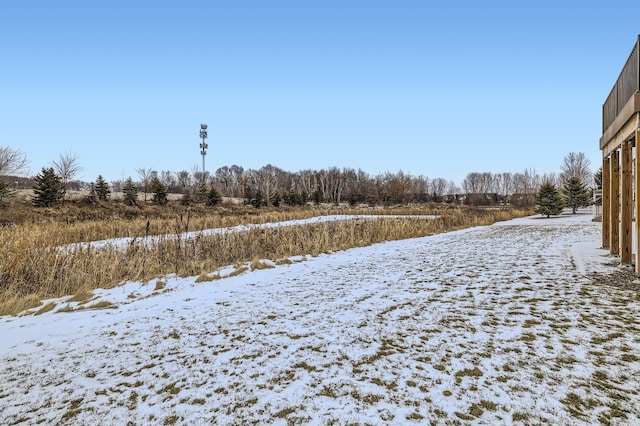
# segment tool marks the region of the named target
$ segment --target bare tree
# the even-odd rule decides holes
[[[430,191],[434,201],[437,202],[442,202],[444,195],[450,194],[455,191],[455,186],[452,182],[447,180],[443,178],[436,178],[431,180],[430,187]]]
[[[572,152],[564,157],[561,167],[561,174],[560,176],[562,184],[571,178],[576,177],[586,186],[593,187],[594,182],[593,179],[593,173],[590,169],[590,161],[583,152],[578,152],[580,153]]]
[[[170,171],[161,171],[159,178],[162,184],[166,187],[169,192],[178,192],[180,188],[177,188],[177,179],[175,173]]]
[[[23,173],[24,172],[29,162],[25,154],[21,150],[8,147],[0,146],[0,176],[4,176]]]
[[[57,174],[61,179],[63,187],[65,190],[69,189],[69,185],[73,178],[79,174],[84,169],[79,163],[79,157],[74,153],[68,152],[59,155],[59,159],[51,162]]]
[[[519,197],[522,201],[522,205],[527,208],[533,207],[535,196],[540,186],[540,177],[534,169],[526,169],[521,173],[516,173],[514,176],[514,193],[519,195]]]
[[[177,183],[181,188],[183,191],[187,190],[191,187],[192,183],[192,178],[189,172],[185,170],[183,170],[177,173]]]
[[[143,186],[144,196],[144,201],[146,204],[148,188],[152,179],[156,173],[150,168],[137,168],[135,171],[137,172],[141,180]]]
[[[252,174],[254,181],[254,187],[261,192],[267,205],[271,205],[271,201],[277,190],[277,177],[280,170],[278,167],[268,164]]]

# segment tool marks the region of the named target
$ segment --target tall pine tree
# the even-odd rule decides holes
[[[61,178],[55,173],[54,169],[50,167],[51,168],[43,168],[40,174],[36,175],[34,179],[35,182],[33,190],[34,194],[32,202],[35,206],[42,207],[49,207],[59,203],[63,200],[65,194],[64,185]]]
[[[153,195],[152,202],[158,205],[166,205],[168,201],[168,191],[165,185],[156,177],[154,177],[151,182],[151,187]]]
[[[136,186],[131,177],[128,177],[125,182],[123,188],[124,200],[126,204],[133,206],[137,205],[138,192]]]
[[[208,192],[207,195],[206,205],[209,206],[214,206],[218,205],[221,201],[221,197],[220,194],[216,189],[216,188],[212,186]]]
[[[561,195],[553,183],[544,183],[540,188],[539,192],[536,194],[535,203],[535,212],[539,214],[548,216],[560,214],[564,207],[564,202]]]
[[[99,175],[96,180],[95,187],[95,191],[97,196],[99,200],[107,200],[108,197],[111,192],[107,183],[101,175]]]
[[[590,192],[578,177],[571,177],[565,183],[562,192],[565,198],[565,204],[572,209],[572,213],[575,214],[578,208],[589,206],[590,202]]]

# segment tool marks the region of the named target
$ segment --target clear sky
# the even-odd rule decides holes
[[[0,145],[21,149],[30,159],[30,174],[36,174],[63,153],[75,153],[84,169],[79,177],[89,182],[101,174],[108,180],[137,176],[135,168],[178,171],[201,167],[199,124],[209,124],[207,171],[236,164],[248,169],[271,164],[291,172],[332,167],[361,169],[370,174],[402,171],[416,176],[441,177],[460,183],[468,172],[518,172],[531,167],[539,173],[558,172],[564,156],[570,152],[585,152],[595,171],[600,165],[601,107],[621,70],[640,31],[633,21],[638,1],[408,1],[349,0],[295,1],[268,0],[200,1],[59,1],[5,0],[0,5]]]

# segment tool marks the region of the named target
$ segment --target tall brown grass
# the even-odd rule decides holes
[[[264,259],[276,260],[297,255],[316,255],[386,241],[419,237],[471,226],[485,225],[531,213],[512,209],[435,208],[431,207],[428,212],[424,209],[397,209],[393,211],[375,211],[380,214],[438,214],[438,219],[412,218],[378,218],[374,220],[347,220],[283,227],[254,228],[247,231],[223,233],[188,239],[181,237],[180,231],[224,227],[250,223],[264,223],[318,216],[318,211],[306,210],[279,212],[265,212],[259,215],[228,215],[220,214],[194,218],[182,216],[155,220],[133,220],[117,219],[66,224],[23,224],[0,227],[0,315],[14,315],[30,307],[37,306],[42,299],[72,295],[98,288],[112,288],[126,281],[146,281],[171,273],[181,276],[197,276],[213,272],[221,267]],[[124,248],[113,245],[98,249],[87,247],[71,250],[60,247],[67,243],[124,236],[136,237],[154,233],[166,235],[144,244],[133,241]],[[340,214],[351,213],[363,214],[363,211],[351,212],[340,210]]]

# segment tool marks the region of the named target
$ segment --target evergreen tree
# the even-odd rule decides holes
[[[84,197],[84,202],[88,204],[93,204],[97,203],[98,199],[95,187],[95,185],[92,181],[90,184],[89,194],[88,195]]]
[[[181,205],[187,206],[191,204],[193,201],[191,190],[187,188],[184,192],[180,200]]]
[[[50,167],[51,168],[43,168],[40,174],[39,174],[34,177],[35,182],[33,190],[34,194],[32,202],[35,206],[42,207],[49,207],[61,202],[65,196],[64,186],[61,178],[55,173],[54,169]]]
[[[578,208],[585,207],[590,205],[590,192],[578,177],[573,177],[568,179],[565,183],[562,191],[565,198],[565,202],[566,206],[572,208],[572,213],[575,214]]]
[[[154,177],[151,182],[151,187],[153,195],[152,200],[153,203],[159,205],[166,205],[168,201],[167,197],[168,193],[166,186],[156,177]]]
[[[107,200],[108,197],[111,192],[107,183],[101,175],[99,175],[96,180],[95,187],[94,185],[96,195],[99,200]]]
[[[209,206],[214,206],[218,205],[221,201],[221,197],[219,192],[216,189],[216,188],[212,186],[210,190],[209,190],[207,194],[206,205]]]
[[[541,187],[535,198],[535,212],[542,215],[547,215],[547,216],[560,214],[564,207],[564,202],[556,187],[551,183],[544,183]]]
[[[276,192],[273,196],[271,200],[271,204],[275,207],[279,207],[282,200],[282,198],[278,192]]]
[[[131,177],[128,177],[124,184],[123,188],[124,200],[126,204],[133,206],[137,205],[137,197],[138,193],[137,188],[133,181]]]
[[[202,183],[197,184],[196,193],[196,201],[199,202],[206,202],[206,201],[208,197],[208,192],[206,184]]]
[[[251,201],[252,206],[256,208],[260,208],[263,204],[265,204],[264,196],[262,192],[263,191],[258,190],[255,195],[255,196]]]
[[[15,191],[6,183],[4,179],[0,178],[0,207],[3,207],[7,205],[9,199],[15,196]]]
[[[601,166],[596,173],[594,175],[594,182],[597,190],[598,189],[602,189],[602,184],[603,186],[602,179],[602,175],[603,171]]]

